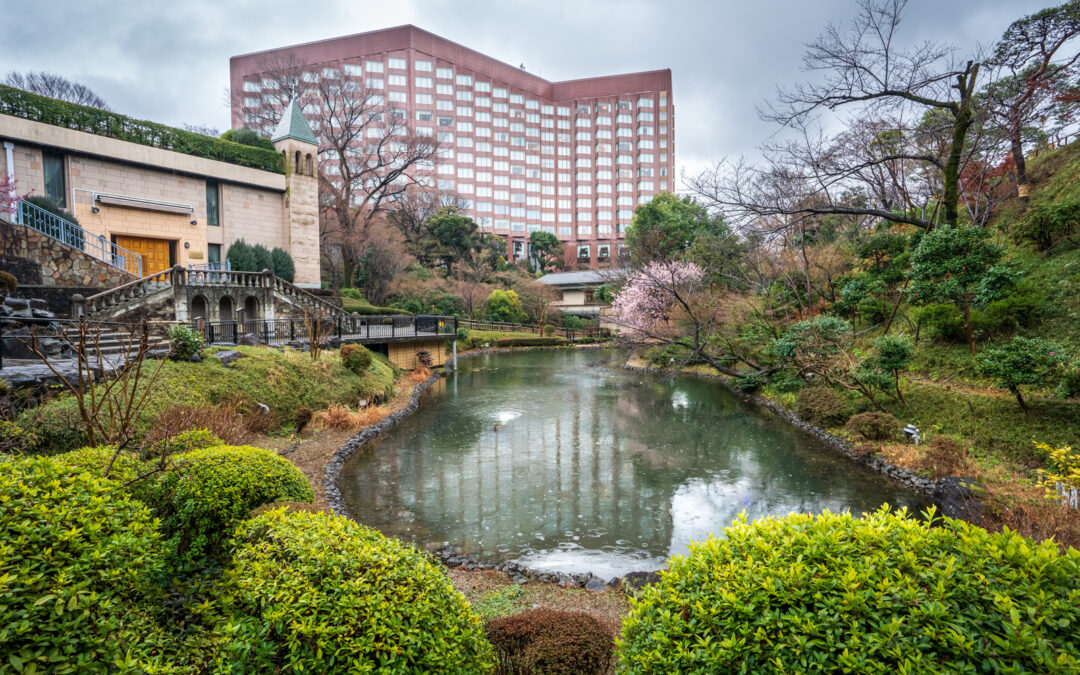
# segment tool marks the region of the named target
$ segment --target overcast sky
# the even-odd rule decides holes
[[[118,112],[174,125],[190,123],[228,129],[229,113],[225,104],[229,56],[410,23],[511,64],[524,63],[528,70],[552,81],[664,68],[673,70],[677,170],[693,173],[725,155],[750,155],[773,128],[757,119],[754,105],[773,96],[777,85],[798,81],[804,44],[815,37],[829,20],[845,20],[855,12],[854,0],[502,0],[488,3],[475,0],[169,0],[85,0],[76,3],[35,0],[1,0],[6,33],[0,53],[0,72],[47,69],[90,85]],[[967,51],[993,42],[1014,18],[1059,3],[1035,0],[910,0],[902,29],[904,42],[931,39],[947,41]]]

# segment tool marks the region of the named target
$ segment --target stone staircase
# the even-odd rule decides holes
[[[205,309],[216,308],[223,298],[228,297],[233,308],[244,308],[246,300],[254,297],[258,302],[262,319],[272,319],[280,315],[301,316],[309,311],[332,316],[343,314],[342,308],[268,272],[248,272],[225,270],[191,270],[176,266],[170,269],[127,283],[86,298],[77,295],[72,298],[72,316],[104,321],[143,319],[154,321],[188,321],[194,318],[192,308],[196,298],[200,298]]]

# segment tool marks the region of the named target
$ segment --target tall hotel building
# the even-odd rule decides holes
[[[233,57],[230,61],[234,128],[260,120],[267,106],[281,105],[266,65],[284,60],[303,65],[306,78],[329,77],[355,80],[374,93],[384,95],[389,119],[406,120],[415,134],[436,137],[440,147],[435,163],[418,169],[430,175],[417,178],[461,197],[482,230],[504,236],[515,259],[527,257],[530,232],[549,231],[562,241],[570,267],[600,269],[611,265],[637,205],[674,186],[674,113],[669,69],[558,82],[552,82],[412,26],[404,26]]]

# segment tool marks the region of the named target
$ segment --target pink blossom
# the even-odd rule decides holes
[[[704,270],[694,263],[680,262],[653,262],[628,276],[622,289],[615,297],[613,305],[617,323],[629,332],[646,333],[658,323],[667,319],[677,295],[704,278]]]

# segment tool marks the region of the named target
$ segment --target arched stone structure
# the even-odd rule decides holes
[[[191,319],[209,319],[208,308],[206,298],[201,295],[196,295],[191,299],[190,306],[190,310],[189,314]]]
[[[218,303],[218,321],[229,321],[235,319],[235,307],[231,296],[226,294],[221,296]]]

